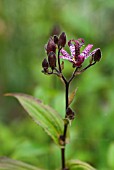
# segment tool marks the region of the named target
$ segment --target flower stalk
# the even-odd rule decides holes
[[[88,44],[82,52],[79,51],[81,51],[81,47],[84,45],[84,41],[81,37],[77,40],[72,40],[68,41],[68,45],[70,49],[71,55],[70,55],[66,52],[64,48],[66,44],[66,35],[63,31],[59,37],[56,34],[55,36],[50,38],[46,46],[45,47],[48,58],[48,62],[46,58],[45,58],[42,63],[43,70],[42,71],[44,74],[49,75],[53,74],[58,76],[64,82],[65,92],[65,110],[64,127],[63,134],[60,135],[59,139],[61,146],[61,170],[68,170],[68,168],[66,166],[66,159],[65,155],[66,145],[67,132],[69,124],[75,117],[75,115],[71,108],[68,106],[70,105],[69,100],[69,90],[70,84],[75,77],[80,74],[87,70],[90,67],[96,64],[96,62],[100,61],[101,57],[101,52],[99,47],[91,52],[90,51],[93,46],[92,44]],[[67,80],[62,71],[64,69],[64,65],[63,61],[61,64],[61,59],[66,60],[67,60],[72,63],[72,68],[73,66],[74,70],[70,78]],[[89,57],[91,57],[89,64],[87,66],[83,67],[83,65],[84,61]],[[56,58],[56,54],[57,52],[57,56]]]

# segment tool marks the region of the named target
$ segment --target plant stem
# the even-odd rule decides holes
[[[65,170],[66,167],[66,163],[65,163],[66,161],[65,161],[65,146],[66,146],[66,134],[67,134],[67,128],[68,128],[68,124],[64,124],[63,141],[64,142],[64,148],[61,149],[61,156],[62,156],[62,170]],[[67,111],[67,108],[68,108],[68,93],[69,93],[69,83],[67,81],[65,81],[65,87],[66,89],[65,89],[66,109],[65,110]],[[66,113],[65,113],[65,117],[66,117]],[[66,80],[66,79],[65,79]]]
[[[66,169],[65,168],[65,148],[61,148],[61,152],[62,164],[62,170]]]
[[[74,79],[75,75],[75,74],[78,70],[80,67],[76,67],[76,68],[73,73],[71,77],[68,82],[70,85],[70,82]]]
[[[69,83],[67,81],[65,85],[66,87],[66,92],[65,96],[66,100],[66,111],[68,107],[68,100],[69,88]],[[66,118],[66,115],[65,116]]]
[[[80,72],[84,72],[86,70],[90,67],[94,65],[95,64],[97,63],[95,62],[94,62],[90,64],[81,70]]]
[[[60,52],[61,48],[59,48],[58,51],[58,64],[60,74],[61,72],[61,67],[60,62],[60,58],[59,55],[60,57]]]

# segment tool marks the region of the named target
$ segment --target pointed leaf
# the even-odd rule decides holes
[[[47,105],[45,105],[39,100],[31,96],[24,94],[20,94],[17,93],[13,94],[6,94],[6,96],[12,96],[18,99],[18,100],[23,107],[27,112],[33,119],[36,123],[44,129],[47,134],[51,136],[51,137],[55,142],[56,144],[60,145],[59,142],[59,137],[63,132],[64,123],[62,119],[58,113],[53,109]]]
[[[0,170],[42,170],[36,167],[23,162],[11,159],[4,157],[0,157]]]
[[[69,106],[72,102],[76,94],[77,90],[77,87],[70,95],[68,101]]]
[[[80,170],[82,169],[83,170],[96,170],[96,169],[92,167],[92,166],[85,162],[83,162],[79,160],[70,160],[67,164],[68,168],[70,168],[70,170],[78,170],[76,169],[80,168]]]
[[[64,68],[64,61],[62,61],[61,66],[61,70],[65,69]]]

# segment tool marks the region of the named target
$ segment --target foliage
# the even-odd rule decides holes
[[[12,160],[8,158],[0,158],[0,169],[3,170],[14,170],[12,169],[21,170],[42,170],[35,167],[28,164],[24,163],[20,161]]]
[[[6,94],[6,96],[13,96],[18,99],[21,104],[24,108],[29,114],[35,122],[45,130],[47,134],[51,136],[51,137],[55,142],[56,144],[60,145],[59,140],[58,140],[60,135],[62,134],[63,128],[63,124],[64,124],[62,119],[58,113],[55,110],[48,106],[43,104],[41,101],[31,96],[23,94]]]

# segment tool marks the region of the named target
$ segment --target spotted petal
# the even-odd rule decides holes
[[[71,39],[68,43],[68,47],[69,46],[72,58],[75,56],[75,45],[71,43]]]
[[[91,55],[89,53],[93,46],[92,44],[88,44],[85,49],[84,49],[80,55],[80,56],[84,56],[85,59]]]
[[[60,52],[61,52],[62,56],[60,56],[60,58],[65,59],[71,61],[72,61],[72,57],[62,48]]]
[[[84,45],[84,39],[82,38],[77,39],[79,40],[73,40],[76,44],[78,41],[79,45],[79,49],[80,48]]]

